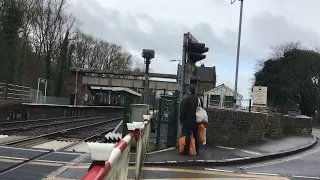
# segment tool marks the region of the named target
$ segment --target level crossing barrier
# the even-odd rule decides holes
[[[140,179],[140,175],[142,168],[147,152],[150,133],[151,126],[150,119],[150,115],[143,115],[143,122],[137,122],[127,123],[128,133],[121,141],[116,144],[112,143],[88,143],[91,155],[91,159],[94,161],[103,161],[105,166],[95,166],[90,169],[82,179],[83,180],[127,180],[128,172],[131,146],[134,141],[136,141],[136,154],[135,175],[135,179],[138,180]]]

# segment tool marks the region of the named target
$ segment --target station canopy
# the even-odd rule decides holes
[[[125,92],[132,95],[140,97],[142,96],[141,94],[128,88],[122,87],[112,87],[96,86],[90,86],[91,89],[94,90],[106,91],[119,92]]]

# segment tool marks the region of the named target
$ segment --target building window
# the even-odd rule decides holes
[[[209,105],[212,106],[219,106],[220,104],[220,95],[210,95],[210,101]]]
[[[233,103],[234,105],[233,100],[234,99],[233,96],[225,96],[224,100],[225,98],[224,102],[225,100],[224,105],[226,107],[230,107],[228,108],[233,107]]]

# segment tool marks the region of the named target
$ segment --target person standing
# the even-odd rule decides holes
[[[188,90],[188,96],[184,98],[181,102],[180,109],[180,123],[182,126],[182,135],[185,136],[185,144],[184,151],[180,154],[184,155],[188,155],[189,153],[191,139],[189,138],[192,134],[195,139],[195,146],[197,154],[199,154],[199,147],[200,143],[199,138],[199,133],[198,128],[199,130],[199,125],[201,125],[196,122],[196,110],[198,106],[200,99],[201,107],[203,107],[203,101],[196,95],[195,90],[195,86],[191,85],[190,85]]]

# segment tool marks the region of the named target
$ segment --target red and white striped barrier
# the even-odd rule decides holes
[[[91,159],[94,161],[105,161],[105,166],[96,166],[91,169],[81,180],[103,180],[107,179],[118,180],[127,180],[130,151],[131,144],[135,138],[137,142],[137,152],[136,175],[136,179],[140,177],[140,173],[144,160],[147,150],[150,131],[150,115],[143,115],[144,121],[140,122],[127,123],[127,125],[129,132],[121,141],[116,144],[110,143],[87,143],[91,153]]]

